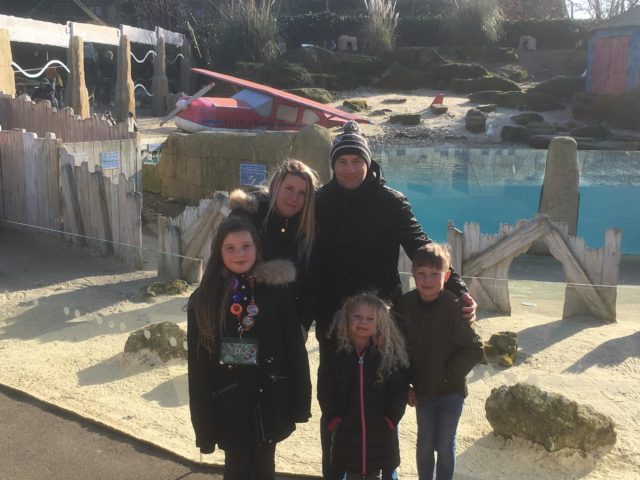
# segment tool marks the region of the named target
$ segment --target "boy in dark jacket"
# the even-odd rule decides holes
[[[419,480],[433,480],[434,468],[437,480],[452,479],[455,465],[455,443],[457,427],[467,393],[466,376],[483,357],[483,344],[470,323],[463,319],[462,312],[463,305],[459,298],[443,288],[450,275],[450,254],[443,246],[431,243],[417,250],[413,258],[412,273],[417,287],[401,297],[397,307],[403,319],[410,360],[410,379],[409,405],[417,407],[418,436],[416,453]],[[437,463],[433,453],[437,451]]]

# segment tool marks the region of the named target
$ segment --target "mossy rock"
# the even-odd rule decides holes
[[[537,111],[546,111],[560,109],[564,108],[557,99],[545,94],[527,91],[529,92],[511,91],[505,92],[493,90],[474,92],[469,95],[469,99],[473,102],[482,103],[496,103],[499,107]]]
[[[343,106],[348,108],[355,112],[359,112],[369,110],[369,107],[366,100],[356,99],[348,99],[343,101]]]
[[[156,282],[146,287],[143,287],[143,296],[148,298],[151,297],[155,297],[165,295],[180,295],[186,293],[189,287],[186,281],[178,279],[168,282]]]
[[[300,88],[296,89],[290,89],[286,91],[295,95],[325,104],[333,102],[334,98],[332,94],[327,90],[323,88]]]
[[[466,79],[454,79],[451,81],[449,86],[452,91],[459,93],[467,93],[485,91],[489,90],[494,91],[514,91],[519,92],[520,88],[516,83],[503,77],[492,75],[487,75],[482,77]]]
[[[584,79],[579,77],[574,77],[558,76],[544,82],[542,82],[528,90],[528,92],[544,94],[559,99],[571,99],[575,93],[584,91],[585,85]]]
[[[327,73],[312,73],[313,84],[317,87],[314,88],[322,88],[330,90],[340,90],[345,89],[344,84],[341,78],[337,74]]]
[[[505,125],[501,131],[501,140],[504,142],[523,143],[527,143],[530,135],[529,134],[524,126],[517,126]]]
[[[186,333],[174,322],[165,321],[142,328],[130,334],[125,344],[124,349],[125,353],[134,355],[139,354],[143,351],[148,350],[156,354],[159,359],[164,362],[176,358],[187,360],[186,339]]]
[[[287,51],[280,57],[286,62],[299,64],[305,67],[308,71],[313,72],[325,73],[336,70],[340,63],[340,61],[333,52],[317,46],[299,48]]]
[[[480,60],[500,62],[514,61],[518,60],[518,55],[515,49],[507,47],[451,47],[456,58],[462,60]]]
[[[498,106],[496,103],[488,103],[490,104],[485,104],[474,107],[484,113],[490,113],[496,111]]]
[[[347,75],[369,75],[376,76],[382,74],[388,66],[387,62],[385,62],[380,58],[375,56],[360,54],[335,53],[336,57],[339,61],[338,69],[337,73]]]
[[[430,69],[448,62],[439,54],[437,50],[431,47],[401,47],[395,49],[387,55],[387,61],[392,62],[396,61],[405,66],[420,69]]]
[[[443,81],[447,83],[454,79],[468,79],[488,76],[489,72],[483,66],[475,64],[457,63],[448,63],[433,67],[431,71],[435,79]]]
[[[528,71],[524,68],[520,66],[516,65],[507,65],[497,69],[499,74],[515,82],[520,83],[527,81],[531,76]]]
[[[421,124],[421,114],[399,114],[397,115],[392,115],[389,119],[389,123],[398,123],[402,125],[409,126],[413,126]]]
[[[525,128],[530,135],[552,135],[557,131],[557,127],[554,125],[544,121],[534,121],[527,124]]]
[[[481,133],[486,131],[486,124],[487,118],[480,110],[473,108],[469,110],[465,116],[465,126],[467,130],[473,133]]]
[[[401,65],[398,63],[394,63],[377,82],[377,86],[381,88],[399,90],[411,90],[419,88],[427,88],[434,85],[435,81],[433,77],[430,73],[411,69]]]
[[[527,112],[517,115],[511,116],[510,120],[514,123],[518,125],[524,126],[532,122],[537,121],[537,122],[544,121],[544,117],[538,113]]]
[[[609,138],[612,134],[611,130],[604,125],[600,124],[594,124],[596,125],[591,125],[573,128],[569,133],[573,137],[581,137],[599,139]]]
[[[631,130],[640,131],[640,99],[640,89],[636,89],[619,95],[606,95],[582,92],[574,95],[571,104],[571,109],[574,116],[579,119],[595,121],[601,122],[606,121],[613,127]]]
[[[522,109],[527,109],[540,112],[563,109],[564,107],[556,97],[543,93],[532,91],[525,91],[522,98],[522,104],[518,107]]]
[[[315,86],[313,78],[307,69],[302,65],[281,61],[277,61],[265,65],[261,71],[262,82],[277,88],[292,88],[311,87]]]

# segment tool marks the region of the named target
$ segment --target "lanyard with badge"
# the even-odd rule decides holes
[[[237,319],[238,323],[238,337],[221,337],[221,344],[220,363],[230,365],[258,365],[258,350],[259,342],[258,338],[251,338],[243,337],[243,334],[250,331],[255,324],[256,318],[259,312],[259,308],[255,302],[254,294],[255,286],[255,277],[251,274],[248,278],[251,297],[246,309],[243,307],[241,302],[245,298],[242,292],[239,291],[240,283],[238,279],[234,278],[232,282],[232,292],[230,311]]]

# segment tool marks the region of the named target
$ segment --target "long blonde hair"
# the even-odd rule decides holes
[[[352,352],[353,348],[348,335],[348,327],[349,317],[353,309],[358,305],[366,305],[373,308],[376,317],[375,321],[376,331],[373,337],[373,347],[380,353],[381,362],[377,372],[379,382],[383,381],[385,377],[401,367],[408,367],[409,359],[404,338],[396,324],[390,312],[389,306],[375,294],[367,292],[348,297],[342,307],[336,314],[327,337],[335,337],[338,351]]]
[[[290,175],[298,177],[304,180],[307,186],[307,193],[302,211],[300,213],[300,220],[297,233],[297,237],[301,240],[302,249],[299,253],[299,257],[307,262],[309,260],[313,243],[315,239],[315,193],[320,185],[320,180],[316,172],[301,161],[293,159],[288,159],[275,171],[269,183],[269,193],[270,197],[269,210],[265,218],[265,225],[269,221],[275,210],[275,206],[277,195],[286,176]]]

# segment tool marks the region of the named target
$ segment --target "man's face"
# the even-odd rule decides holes
[[[350,190],[358,188],[361,185],[365,178],[368,170],[366,162],[360,156],[353,154],[339,156],[334,165],[334,174],[339,185],[344,188]]]

